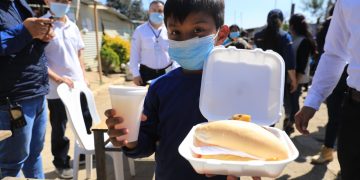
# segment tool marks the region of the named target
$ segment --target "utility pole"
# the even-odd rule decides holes
[[[291,16],[294,15],[295,7],[295,3],[292,3],[291,6]]]
[[[98,33],[98,21],[97,6],[98,0],[94,0],[94,12],[95,24],[94,22],[95,26],[95,32],[96,46],[97,54],[98,66],[99,76],[100,84],[102,84],[103,83],[102,78],[102,66],[101,62],[100,51]]]

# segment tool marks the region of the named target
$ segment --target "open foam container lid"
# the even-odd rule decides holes
[[[284,90],[285,72],[285,66],[283,58],[278,54],[272,51],[262,51],[261,49],[249,50],[231,48],[217,47],[210,54],[207,62],[204,67],[202,80],[199,106],[200,110],[204,117],[211,121],[227,119],[231,118],[235,114],[249,114],[252,118],[251,122],[260,125],[264,125],[268,126],[276,123],[281,118],[281,110],[283,99]]]

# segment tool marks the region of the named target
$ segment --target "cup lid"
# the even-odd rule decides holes
[[[148,89],[148,88],[140,86],[132,86],[114,85],[110,85],[109,88],[109,93],[113,95],[139,95],[146,94]]]
[[[271,125],[277,122],[281,116],[281,109],[283,100],[284,88],[284,79],[285,65],[281,56],[273,51],[262,51],[261,49],[249,50],[230,48],[217,47],[212,51],[204,68],[202,80],[199,106],[200,110],[204,117],[211,121],[227,119],[231,118],[235,114],[249,114],[252,118],[251,122],[261,125]]]

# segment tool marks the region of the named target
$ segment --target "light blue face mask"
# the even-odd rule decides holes
[[[170,58],[178,63],[183,69],[190,70],[202,70],[205,62],[207,59],[211,51],[213,50],[214,46],[214,40],[215,34],[207,36],[201,38],[197,37],[187,40],[183,41],[179,41],[169,40],[169,54]]]
[[[158,25],[162,24],[164,19],[164,15],[161,13],[150,13],[150,14],[149,18],[151,22],[157,25]]]
[[[54,17],[56,18],[60,18],[66,15],[66,13],[68,13],[70,9],[70,5],[68,4],[66,4],[53,2],[51,3],[50,4],[50,9],[53,14]]]
[[[238,31],[234,32],[230,32],[229,37],[233,39],[239,37],[240,36],[240,32]]]

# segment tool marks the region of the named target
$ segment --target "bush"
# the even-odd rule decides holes
[[[101,63],[105,65],[104,69],[108,67],[108,73],[115,72],[119,72],[121,68],[121,64],[125,64],[129,62],[130,56],[130,42],[118,36],[113,37],[106,35],[103,36],[103,41],[101,51],[104,51],[104,57],[101,53],[101,58],[103,62]],[[117,58],[114,58],[116,54]],[[109,53],[112,55],[108,55]],[[109,51],[112,50],[112,52]],[[111,56],[111,58],[108,57]],[[106,54],[107,56],[105,57]]]
[[[114,72],[118,72],[120,69],[120,62],[119,57],[115,51],[109,47],[107,46],[102,46],[100,53],[102,66],[103,72],[107,75],[110,73]]]

